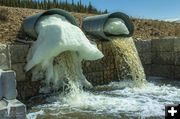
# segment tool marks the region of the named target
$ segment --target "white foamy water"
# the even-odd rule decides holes
[[[123,55],[124,60],[127,65],[127,71],[123,74],[130,74],[134,80],[126,80],[125,77],[123,81],[111,83],[110,85],[94,87],[95,91],[88,92],[81,89],[81,85],[86,85],[88,83],[82,72],[81,65],[81,60],[95,60],[103,57],[102,53],[98,50],[96,46],[90,42],[79,28],[69,23],[64,17],[57,15],[47,16],[40,20],[36,28],[39,35],[37,40],[32,47],[28,54],[26,70],[32,69],[33,71],[34,78],[38,78],[41,73],[45,73],[47,83],[53,82],[55,88],[60,85],[68,82],[70,89],[68,93],[63,93],[54,97],[50,97],[47,99],[49,103],[33,107],[30,111],[27,116],[28,119],[48,118],[49,119],[70,119],[79,118],[88,119],[97,118],[101,119],[134,118],[144,118],[149,117],[164,118],[165,104],[176,104],[180,103],[180,88],[167,85],[161,85],[161,86],[146,82],[143,69],[134,45],[131,38],[129,38],[129,43],[122,39],[115,39],[113,43],[119,51],[118,56]],[[139,81],[144,85],[138,86],[135,83]],[[118,62],[123,63],[120,59]]]
[[[106,23],[104,27],[104,32],[108,34],[112,34],[116,35],[123,34],[129,34],[129,33],[128,29],[122,19],[116,18],[109,18]]]
[[[62,87],[73,81],[74,84],[75,82],[80,86],[84,86],[90,89],[91,85],[86,79],[82,72],[81,66],[81,62],[83,59],[86,60],[95,60],[99,59],[103,57],[103,54],[97,48],[95,43],[91,43],[86,37],[79,27],[73,25],[67,21],[65,17],[58,15],[54,14],[56,15],[51,15],[42,17],[38,22],[36,26],[36,30],[38,34],[38,36],[37,40],[30,49],[29,54],[28,52],[27,60],[26,71],[32,69],[32,73],[33,75],[32,79],[36,79],[41,78],[45,73],[46,83],[47,85],[53,84],[53,88],[57,88]]]
[[[44,113],[39,115],[43,116],[41,117],[46,117],[50,112],[52,119],[55,117],[53,115],[59,119],[63,117],[67,117],[67,118],[71,116],[71,114],[76,113],[80,115],[80,113],[88,113],[91,115],[96,115],[97,118],[100,118],[100,115],[111,115],[115,116],[112,118],[120,118],[124,116],[124,114],[126,118],[137,117],[142,118],[151,117],[164,118],[165,112],[164,112],[166,103],[167,104],[176,104],[180,103],[180,88],[175,87],[168,85],[155,85],[152,83],[146,83],[143,87],[139,88],[130,86],[131,87],[124,87],[124,82],[117,82],[107,85],[107,86],[115,90],[103,91],[89,92],[85,92],[81,90],[72,93],[66,97],[59,96],[61,97],[57,98],[53,98],[57,101],[51,103],[52,99],[47,99],[51,102],[49,104],[41,105],[32,108],[36,110],[43,111]],[[33,113],[33,112],[28,114],[29,116],[35,113]],[[74,118],[78,118],[77,114]],[[28,119],[32,119],[34,118],[29,117]],[[103,86],[101,87],[107,89],[105,88],[107,87]],[[125,82],[126,85],[129,82]],[[86,118],[86,116],[83,117]]]

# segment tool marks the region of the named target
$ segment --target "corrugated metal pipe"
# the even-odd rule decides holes
[[[57,14],[65,17],[68,21],[74,25],[78,26],[78,24],[74,16],[72,15],[68,12],[64,10],[60,9],[51,9],[49,10],[48,10],[44,12],[36,14],[33,15],[26,18],[25,19],[23,22],[23,29],[27,35],[28,35],[34,38],[37,38],[38,35],[35,29],[36,24],[37,22],[40,18],[41,17],[47,15]]]
[[[134,26],[131,20],[128,15],[125,14],[121,12],[116,12],[114,13],[105,14],[101,15],[91,16],[84,18],[82,27],[84,31],[88,34],[103,38],[103,40],[110,40],[109,36],[114,36],[129,37],[133,35],[134,30]],[[105,32],[104,28],[109,19],[115,19],[113,18],[118,19],[122,21],[122,23],[124,23],[127,28],[129,32],[126,34],[123,33],[119,34],[115,34],[111,33],[113,34],[107,33]]]

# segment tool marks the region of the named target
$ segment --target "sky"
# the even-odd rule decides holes
[[[94,6],[98,9],[103,10],[107,9],[109,12],[113,12],[120,11],[125,13],[129,15],[130,16],[139,18],[158,19],[163,20],[180,19],[180,0],[82,0],[82,3],[87,4],[91,1],[92,5]],[[75,1],[80,1],[78,0],[74,0]],[[71,2],[72,0],[68,0]]]

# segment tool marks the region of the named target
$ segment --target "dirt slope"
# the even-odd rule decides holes
[[[44,11],[42,10],[28,9],[20,8],[16,8],[0,6],[0,42],[9,42],[13,43],[16,38],[23,39],[29,39],[29,37],[25,35],[25,34],[21,28],[21,26],[23,19],[27,16],[40,12]],[[148,39],[156,37],[175,36],[180,36],[180,24],[176,23],[167,22],[154,20],[138,19],[134,19],[135,18],[132,19],[135,26],[135,29],[134,38],[141,39]],[[73,13],[78,20],[78,21],[81,25],[83,17],[89,16],[89,14]]]

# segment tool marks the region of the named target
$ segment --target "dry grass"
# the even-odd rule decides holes
[[[9,14],[7,9],[0,9],[0,21],[3,22],[7,21],[8,19],[7,15]]]
[[[172,37],[180,37],[180,24],[178,23],[168,22],[155,20],[145,19],[133,19],[133,23],[135,24],[135,30],[134,37],[139,38],[146,39],[150,38],[167,37],[171,36]]]
[[[39,12],[42,12],[43,10],[32,9],[20,8],[16,8],[0,6],[0,42],[9,42],[13,43],[16,38],[25,39],[29,39],[29,38],[23,31],[21,27],[23,21],[25,17],[32,15]],[[180,23],[176,23],[161,21],[145,19],[138,19],[133,18],[132,20],[135,26],[134,38],[139,39],[150,39],[160,37],[180,37]],[[72,13],[77,19],[80,25],[82,22],[83,18],[92,14]]]

